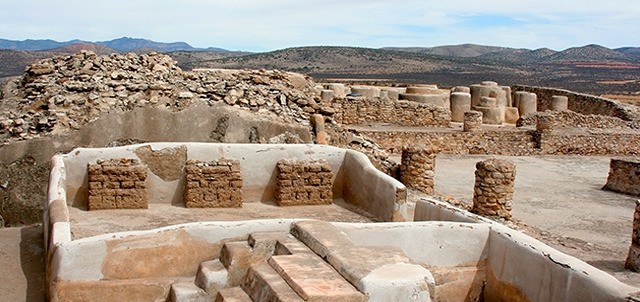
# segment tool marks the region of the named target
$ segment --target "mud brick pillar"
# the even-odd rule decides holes
[[[475,182],[472,212],[485,216],[492,216],[507,219],[511,219],[512,201],[514,191],[515,173],[515,165],[508,161],[496,159],[490,159],[476,163]]]
[[[632,240],[631,245],[629,249],[628,255],[625,262],[625,268],[632,271],[636,272],[640,272],[640,200],[637,199],[634,213],[632,235]]]
[[[483,115],[481,112],[477,111],[468,111],[464,113],[463,130],[465,132],[474,132],[481,131],[481,127],[482,123]]]
[[[185,169],[186,173],[186,178],[185,189],[183,195],[185,207],[190,208],[221,208],[242,207],[242,188],[243,182],[240,169],[240,165],[237,160],[221,159],[220,160],[207,162],[191,160],[187,161]]]
[[[121,159],[98,160],[96,164],[88,164],[88,210],[111,209],[144,209],[148,208],[148,193],[146,185],[147,173],[147,168],[136,159],[121,158]]]
[[[434,194],[434,188],[435,162],[438,149],[432,146],[414,145],[413,146],[403,147],[400,169],[401,181],[406,186],[418,190],[427,194]]]
[[[278,206],[309,205],[331,204],[333,201],[333,185],[331,167],[326,160],[306,161],[283,159],[278,162],[276,167],[277,171],[277,179],[275,195],[275,201]]]

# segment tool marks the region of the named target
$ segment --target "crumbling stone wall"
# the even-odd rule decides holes
[[[277,180],[275,196],[275,201],[278,206],[307,205],[332,204],[333,200],[333,196],[332,189],[333,185],[331,167],[326,160],[306,161],[284,159],[277,162]]]
[[[633,219],[632,232],[632,240],[625,263],[625,268],[632,271],[636,272],[640,272],[640,200],[638,200],[635,207]]]
[[[416,145],[403,147],[402,153],[400,171],[400,181],[408,187],[416,189],[428,194],[434,194],[435,161],[438,150],[432,146]]]
[[[111,209],[144,209],[148,208],[148,193],[146,185],[147,173],[147,168],[136,159],[121,158],[121,159],[98,160],[96,164],[88,164],[88,210]]]
[[[635,127],[633,123],[619,118],[600,115],[586,115],[570,111],[547,111],[541,112],[518,119],[518,125],[520,127],[535,125],[539,115],[543,114],[553,116],[555,120],[556,128],[572,128],[595,129],[610,129],[608,130],[618,129],[622,130],[631,129]]]
[[[332,104],[333,109],[335,110],[334,119],[339,123],[347,125],[352,124],[363,124],[371,122],[390,123],[403,126],[425,126],[448,127],[451,120],[451,114],[450,110],[430,104],[420,103],[408,101],[396,101],[385,98],[335,98]]]
[[[494,216],[506,219],[510,219],[512,215],[511,213],[515,179],[515,165],[508,161],[496,159],[490,159],[476,163],[475,181],[472,212],[486,216]]]
[[[441,153],[450,154],[487,154],[521,156],[528,155],[619,155],[623,156],[640,155],[640,134],[629,131],[622,132],[600,131],[572,131],[568,132],[556,131],[549,133],[539,133],[535,130],[517,129],[512,131],[498,130],[485,130],[481,132],[464,132],[457,130],[426,132],[407,132],[374,130],[370,131],[361,130],[360,133],[376,141],[380,146],[389,152],[399,154],[404,146],[419,142],[437,147]]]
[[[622,159],[611,159],[610,164],[610,168],[607,181],[603,189],[618,192],[639,196],[640,196],[640,160]]]
[[[552,110],[552,96],[568,96],[568,109],[572,111],[587,115],[593,114],[619,118],[628,121],[636,121],[640,120],[640,112],[632,110],[632,106],[627,106],[613,100],[591,95],[578,93],[562,89],[543,87],[520,85],[516,85],[512,87],[513,93],[520,91],[525,91],[535,93],[538,98],[537,105],[538,111]]]
[[[192,160],[188,160],[185,167],[186,179],[183,196],[185,207],[190,208],[238,207],[242,207],[242,188],[243,182],[241,174],[239,161],[226,159],[219,159],[221,160],[207,162]]]

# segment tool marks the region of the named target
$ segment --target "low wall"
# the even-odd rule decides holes
[[[540,133],[534,130],[516,129],[512,131],[495,131],[487,130],[480,132],[466,132],[453,130],[447,131],[375,131],[359,130],[360,133],[377,141],[380,146],[392,153],[400,153],[403,146],[419,143],[435,146],[440,149],[440,153],[451,154],[484,154],[517,156],[534,155],[619,155],[624,156],[640,154],[640,133],[632,132],[585,131],[551,132]]]
[[[423,199],[417,202],[414,221],[431,221],[436,220],[474,222],[488,225],[490,229],[485,250],[487,257],[486,282],[484,294],[484,301],[623,301],[639,289],[622,283],[610,275],[595,268],[580,260],[562,253],[533,238],[502,225],[439,201],[431,199]]]
[[[390,123],[403,126],[423,126],[448,127],[451,120],[451,114],[450,110],[430,104],[419,103],[408,101],[397,101],[386,98],[361,98],[337,98],[333,100],[332,106],[335,111],[334,118],[337,122],[345,125],[356,124],[363,124],[372,122],[381,123]]]
[[[610,164],[610,168],[607,181],[603,189],[633,195],[640,196],[640,161],[637,159],[633,160],[629,159],[611,159]]]
[[[275,137],[288,133],[307,143],[312,142],[311,135],[308,127],[282,123],[274,119],[256,118],[255,114],[227,106],[193,106],[178,112],[157,108],[139,108],[129,111],[112,111],[85,125],[79,130],[62,133],[54,133],[46,137],[8,143],[0,147],[0,172],[8,174],[8,186],[0,191],[0,214],[8,225],[32,224],[41,222],[43,206],[42,200],[46,198],[48,172],[51,158],[57,153],[68,152],[78,146],[89,147],[98,147],[139,142],[152,142],[156,141],[177,142],[187,141],[198,142],[246,143],[255,140],[266,142]]]
[[[406,187],[392,177],[375,168],[364,154],[351,150],[347,150],[345,156],[343,169],[347,171],[351,171],[345,181],[343,194],[345,199],[366,211],[380,218],[384,221],[406,221],[411,219],[408,216],[408,205],[406,202]],[[384,200],[395,200],[394,203],[385,202]]]
[[[614,117],[599,115],[586,115],[570,111],[547,111],[543,114],[552,116],[554,120],[554,126],[557,128],[576,128],[591,129],[626,130],[633,129],[634,125],[632,122],[627,121]],[[518,126],[531,126],[535,127],[539,113],[521,118],[518,122]]]
[[[613,100],[591,95],[578,93],[562,89],[543,87],[520,85],[512,86],[512,93],[519,91],[525,91],[537,94],[537,110],[541,112],[547,110],[551,110],[551,100],[553,95],[568,96],[568,109],[572,111],[587,115],[600,115],[619,118],[628,121],[636,121],[640,120],[640,115],[637,110],[633,110],[632,106],[625,105]]]

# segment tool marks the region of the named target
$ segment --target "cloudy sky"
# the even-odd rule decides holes
[[[219,47],[232,50],[263,51],[299,46],[330,45],[369,47],[402,46],[426,47],[470,43],[533,49],[543,47],[559,50],[589,44],[598,44],[612,48],[627,46],[640,46],[640,3],[636,0],[497,0],[483,1],[441,0],[435,1],[347,0],[338,1],[280,0],[259,1],[255,0],[171,0],[121,0],[99,1],[75,0],[0,0],[0,38],[16,40],[37,39],[105,41],[124,36],[149,39],[163,42],[184,41],[196,47]]]

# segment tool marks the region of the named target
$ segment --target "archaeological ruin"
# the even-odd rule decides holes
[[[170,57],[159,53],[98,55],[87,50],[73,55],[48,58],[28,67],[24,76],[8,81],[3,89],[0,122],[0,182],[0,221],[9,226],[43,223],[47,296],[50,301],[591,301],[640,301],[640,283],[629,270],[622,276],[605,270],[612,260],[603,256],[585,259],[555,247],[572,245],[568,235],[533,230],[536,225],[523,222],[519,202],[541,202],[538,198],[518,198],[528,176],[522,160],[605,157],[611,162],[608,179],[590,179],[590,188],[625,203],[624,195],[639,195],[640,109],[616,101],[554,88],[518,85],[505,87],[491,81],[451,88],[428,84],[374,86],[343,83],[316,83],[306,75],[276,70],[180,69]],[[439,192],[440,157],[465,156],[475,160],[475,168],[451,172],[474,175],[465,200]],[[627,254],[627,269],[638,271],[639,211],[629,211],[614,233],[601,233],[615,238]],[[589,217],[602,224],[597,215],[609,215],[604,210]],[[578,184],[588,178],[563,179]],[[597,249],[584,240],[585,251]],[[535,186],[534,191],[553,190]]]

